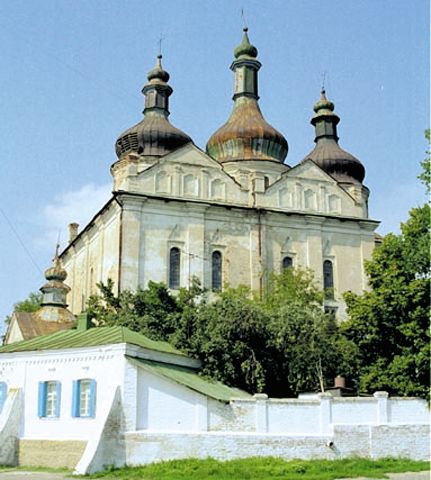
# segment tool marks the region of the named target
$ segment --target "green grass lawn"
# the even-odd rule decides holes
[[[285,461],[279,458],[265,457],[253,457],[255,458],[240,459],[223,462],[209,458],[204,460],[192,459],[161,462],[139,467],[126,467],[92,475],[84,478],[95,478],[125,480],[217,480],[272,480],[276,479],[291,480],[332,480],[342,477],[352,477],[365,476],[377,478],[387,478],[384,473],[411,472],[424,471],[429,469],[429,463],[409,460],[387,459],[376,461],[361,459],[325,460],[315,460],[309,461],[301,460]]]

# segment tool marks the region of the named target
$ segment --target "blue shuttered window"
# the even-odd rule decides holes
[[[95,410],[96,390],[96,382],[95,380],[91,380],[90,383],[90,410],[89,414],[90,417],[94,417],[95,415]]]
[[[7,384],[4,382],[0,382],[0,414],[2,410],[6,400],[7,394]]]
[[[38,389],[38,415],[41,419],[43,417],[52,418],[57,418],[60,416],[61,398],[61,383],[57,381],[43,381],[39,382]]]
[[[79,403],[80,391],[79,393],[80,387],[80,383],[77,379],[73,381],[72,402],[72,417],[79,417]]]
[[[96,395],[96,381],[92,379],[82,379],[73,381],[72,404],[72,417],[95,417]]]
[[[41,417],[45,417],[46,415],[46,388],[47,382],[39,382],[38,393],[38,416]]]

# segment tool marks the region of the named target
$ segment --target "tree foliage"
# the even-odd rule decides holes
[[[345,295],[348,308],[349,321],[342,326],[344,334],[357,346],[359,367],[360,387],[364,391],[385,390],[398,395],[418,395],[424,397],[428,395],[430,350],[429,341],[430,255],[429,242],[430,218],[430,206],[426,204],[411,210],[409,219],[401,226],[401,235],[388,234],[383,240],[381,246],[374,251],[372,260],[365,264],[371,290],[360,296],[350,293]]]
[[[256,298],[246,287],[228,288],[217,294],[204,291],[195,280],[189,290],[182,289],[175,298],[163,284],[150,282],[147,289],[139,289],[135,294],[127,291],[115,297],[112,292],[112,281],[105,285],[100,284],[101,295],[92,297],[89,302],[89,311],[99,322],[109,325],[125,325],[154,339],[163,339],[190,355],[201,358],[203,374],[251,392],[265,392],[272,396],[291,396],[306,390],[319,390],[330,384],[337,373],[352,373],[351,360],[352,347],[341,335],[333,317],[323,312],[323,294],[315,286],[311,272],[288,268],[280,275],[272,276],[263,299]]]
[[[425,186],[428,194],[430,193],[431,183],[431,130],[427,129],[425,132],[425,137],[427,141],[427,146],[426,155],[425,159],[421,162],[422,172],[418,177]]]

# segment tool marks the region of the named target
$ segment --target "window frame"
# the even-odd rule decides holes
[[[60,417],[61,409],[61,382],[57,380],[48,380],[44,381],[40,381],[38,385],[38,418],[54,419]],[[52,403],[51,407],[48,412],[49,403]],[[54,386],[54,389],[50,391],[50,386]]]
[[[168,276],[168,285],[170,289],[175,290],[179,290],[181,283],[181,249],[177,246],[172,246],[169,250]],[[177,263],[174,265],[174,261]]]
[[[73,380],[72,389],[72,411],[71,413],[73,418],[95,418],[96,412],[96,391],[97,383],[95,379],[85,378]],[[86,382],[85,385],[89,384],[88,408],[87,412],[82,410],[82,403],[83,399],[82,394],[82,388],[83,382]]]
[[[214,250],[211,255],[211,289],[214,290],[221,291],[223,284],[222,285],[223,279],[223,253],[219,250]]]
[[[334,300],[334,262],[328,258],[323,261],[323,288],[325,296],[325,299]],[[330,269],[328,271],[327,265]]]
[[[293,257],[290,255],[284,255],[282,259],[282,270],[289,268],[293,268]],[[285,264],[287,259],[288,260],[290,261],[290,264],[288,265]]]

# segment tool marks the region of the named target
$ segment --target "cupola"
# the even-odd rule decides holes
[[[64,283],[67,277],[67,272],[62,268],[58,254],[58,247],[53,262],[52,266],[45,271],[45,277],[47,281],[40,289],[43,295],[41,306],[60,306],[67,307],[66,301],[66,297],[71,288]]]
[[[158,55],[156,65],[147,75],[148,83],[143,87],[142,92],[145,97],[144,118],[137,124],[127,130],[120,135],[116,142],[116,153],[119,159],[126,153],[136,153],[142,156],[146,156],[161,157],[175,150],[192,141],[190,137],[182,131],[172,125],[168,119],[169,113],[169,98],[173,91],[168,82],[170,77],[168,72],[163,69],[161,61],[163,55]]]
[[[320,99],[314,106],[314,115],[311,120],[311,124],[315,127],[315,148],[305,157],[303,161],[310,159],[340,183],[351,183],[361,184],[365,176],[365,169],[359,160],[352,155],[341,148],[338,144],[337,125],[341,119],[334,112],[334,103],[328,100],[324,89],[322,89]]]
[[[248,29],[244,28],[243,38],[239,46],[235,48],[234,53],[235,59],[230,67],[234,74],[234,93],[233,98],[234,104],[232,112],[227,122],[212,135],[207,144],[207,153],[213,158],[222,163],[250,160],[263,160],[272,162],[283,163],[288,151],[288,144],[283,135],[266,122],[259,107],[258,100],[258,74],[261,64],[257,59],[258,52],[256,47],[251,44],[248,35]]]
[[[58,325],[58,329],[69,328],[75,323],[75,317],[67,308],[67,295],[71,290],[69,286],[64,283],[67,277],[67,273],[61,265],[58,253],[59,249],[59,245],[57,245],[56,252],[54,257],[52,266],[45,271],[46,283],[40,289],[43,295],[40,309],[33,314],[36,321],[41,320],[45,322],[54,322]]]

